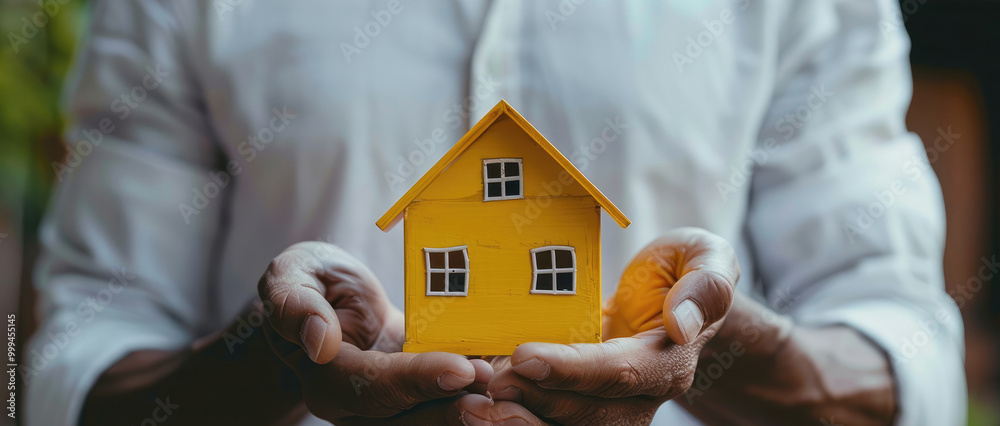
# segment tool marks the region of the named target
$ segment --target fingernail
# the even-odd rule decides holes
[[[531,358],[531,359],[513,366],[513,370],[520,375],[527,378],[535,380],[541,380],[546,378],[550,373],[550,368],[548,364],[537,358]]]
[[[686,343],[693,341],[700,333],[704,325],[704,319],[703,314],[698,306],[690,299],[686,299],[679,304],[673,311],[674,316],[682,333]]]
[[[477,398],[471,401],[467,400],[461,405],[464,405],[463,410],[460,415],[463,424],[469,426],[492,425],[490,418],[490,408],[492,405],[492,401],[486,398]]]
[[[461,389],[471,384],[469,379],[462,378],[450,372],[446,372],[437,378],[437,382],[440,388],[447,391],[453,391]]]
[[[495,400],[502,400],[516,402],[521,402],[522,392],[518,387],[514,386],[508,386],[508,387],[496,393],[491,393],[490,396]]]
[[[315,361],[321,349],[326,336],[327,324],[322,318],[317,315],[309,315],[303,324],[300,334],[300,339],[308,356]]]

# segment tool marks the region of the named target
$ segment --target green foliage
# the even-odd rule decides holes
[[[55,177],[51,164],[53,160],[61,160],[64,151],[61,140],[64,124],[59,103],[60,95],[86,15],[85,1],[43,0],[41,6],[39,0],[0,0],[0,113],[0,204],[11,206],[24,202],[29,206],[38,206],[44,202]]]

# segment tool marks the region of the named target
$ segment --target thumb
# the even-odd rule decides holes
[[[695,340],[706,327],[724,318],[733,302],[735,287],[740,275],[740,268],[734,250],[723,238],[704,230],[691,228],[676,230],[677,235],[669,235],[664,238],[679,237],[680,243],[673,244],[680,260],[675,266],[679,280],[668,290],[663,306],[663,320],[666,331],[671,340],[678,344],[686,344]]]
[[[278,334],[286,340],[300,346],[312,361],[321,364],[329,363],[339,352],[342,341],[342,333],[340,323],[332,306],[325,296],[326,288],[317,276],[323,273],[321,263],[309,250],[309,245],[318,243],[303,243],[294,245],[277,256],[270,264],[258,283],[258,292],[263,304],[271,303],[274,308],[268,318],[270,324]]]

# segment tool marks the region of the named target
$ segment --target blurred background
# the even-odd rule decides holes
[[[962,309],[966,334],[966,371],[970,397],[970,425],[1000,425],[1000,406],[997,339],[1000,322],[1000,294],[994,286],[996,279],[978,279],[979,267],[1000,254],[1000,210],[997,202],[1000,189],[1000,132],[991,132],[1000,122],[1000,0],[902,0],[899,20],[882,23],[884,32],[903,25],[911,36],[914,93],[907,119],[908,127],[921,137],[931,152],[930,161],[941,182],[945,200],[948,226],[944,268],[949,292]],[[37,232],[48,198],[58,179],[54,164],[64,158],[65,150],[61,135],[65,124],[60,112],[60,92],[86,25],[87,1],[78,0],[54,0],[46,11],[37,0],[0,0],[0,126],[0,315],[17,314],[17,348],[22,348],[35,327],[32,267],[39,250]]]

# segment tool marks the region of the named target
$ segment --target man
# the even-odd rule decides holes
[[[38,280],[45,322],[30,348],[42,351],[59,336],[59,349],[29,365],[27,415],[30,424],[200,423],[310,423],[465,424],[511,423],[690,424],[962,424],[965,404],[960,317],[942,284],[943,212],[940,193],[918,139],[906,132],[903,120],[910,94],[906,36],[896,24],[899,10],[890,0],[635,2],[412,2],[143,2],[97,2],[69,105],[77,126],[68,139],[80,161],[58,169],[62,183],[43,232],[46,249]],[[401,231],[381,235],[372,222],[501,97],[527,117],[634,221],[626,232],[604,226],[604,280],[608,304],[604,344],[566,346],[530,343],[488,363],[451,354],[400,354],[402,272]]]

